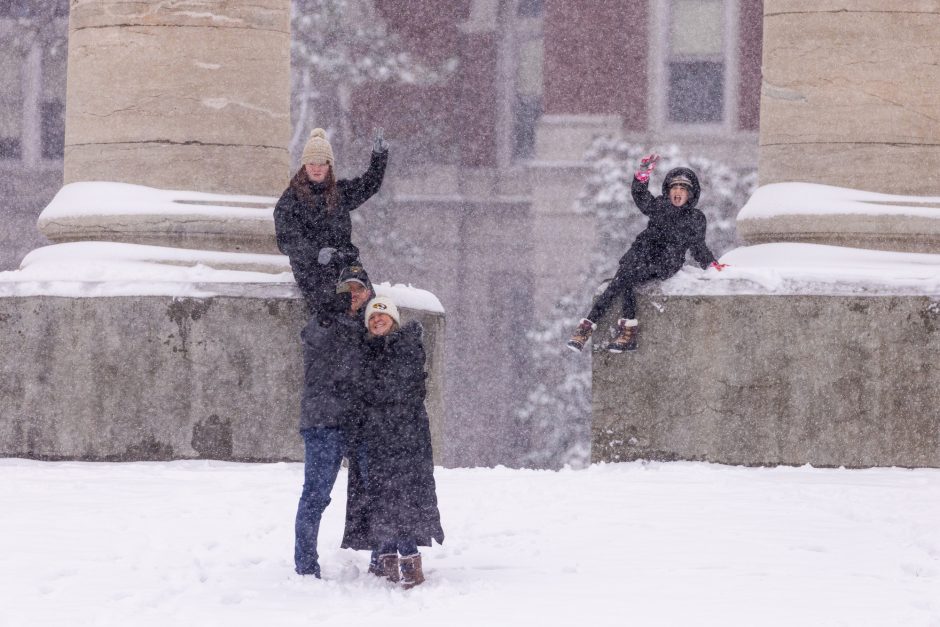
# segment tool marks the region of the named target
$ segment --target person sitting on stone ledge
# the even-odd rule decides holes
[[[632,351],[637,348],[638,325],[634,287],[652,280],[665,280],[678,272],[684,263],[688,250],[703,269],[711,267],[721,271],[727,264],[719,264],[705,242],[706,218],[703,212],[696,207],[701,190],[697,176],[691,169],[684,167],[675,168],[667,173],[662,186],[662,196],[654,197],[648,190],[650,176],[660,156],[652,154],[642,158],[640,169],[635,173],[631,188],[633,199],[639,210],[649,218],[647,226],[636,238],[631,246],[619,261],[619,268],[607,287],[595,301],[588,315],[581,320],[574,334],[566,343],[573,351],[581,351],[590,339],[597,325],[617,296],[622,296],[622,315],[617,322],[617,334],[607,347],[610,352]]]
[[[316,316],[331,308],[341,312],[349,308],[348,298],[337,299],[334,290],[341,269],[359,261],[359,249],[351,242],[351,213],[380,190],[388,159],[388,145],[380,128],[376,130],[369,169],[359,178],[336,180],[333,150],[323,128],[316,128],[311,133],[302,153],[301,166],[276,204],[274,218],[278,249],[289,258],[294,277],[312,315]]]

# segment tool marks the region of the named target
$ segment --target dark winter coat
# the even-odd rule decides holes
[[[632,185],[632,196],[639,210],[649,218],[647,226],[636,238],[628,251],[620,260],[620,264],[644,270],[656,278],[665,279],[675,274],[684,264],[687,251],[691,252],[693,258],[703,269],[716,260],[705,241],[706,218],[703,212],[696,207],[701,189],[695,172],[687,168],[676,168],[667,173],[663,183],[662,196],[656,198],[648,191],[648,184],[634,179]],[[686,204],[676,208],[668,198],[669,183],[679,174],[685,174],[692,182],[693,186]]]
[[[348,295],[345,300],[336,296],[335,287],[340,271],[346,266],[358,260],[360,251],[351,241],[351,223],[350,212],[358,208],[381,188],[389,152],[385,151],[379,153],[373,152],[368,170],[359,178],[338,180],[336,184],[336,207],[328,209],[325,184],[308,182],[311,202],[298,196],[298,191],[291,185],[283,193],[274,210],[274,220],[278,247],[281,252],[288,256],[295,279],[312,313],[324,310],[341,311],[348,306]],[[320,250],[333,247],[336,251],[325,265],[319,264]]]
[[[362,313],[355,316],[340,314],[326,318],[312,317],[301,333],[304,362],[304,382],[301,401],[300,430],[316,427],[340,427],[347,431],[347,440],[351,439],[364,411],[360,391],[361,374],[365,358],[365,346],[366,330]]]
[[[384,337],[368,339],[367,362],[363,371],[363,391],[366,408],[363,436],[367,446],[367,484],[368,506],[358,519],[348,516],[343,548],[372,549],[384,541],[413,538],[419,546],[430,546],[432,538],[442,544],[444,537],[437,502],[429,421],[424,405],[426,394],[425,354],[422,342],[422,327],[416,322],[409,322],[400,330]],[[355,509],[359,505],[351,501],[350,508]]]

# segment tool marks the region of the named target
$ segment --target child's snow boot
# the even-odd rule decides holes
[[[590,339],[594,330],[596,329],[596,324],[587,319],[582,319],[574,334],[566,344],[572,351],[581,351]]]
[[[383,554],[378,556],[378,568],[379,572],[374,574],[385,577],[391,582],[396,583],[400,582],[399,560],[397,552],[389,554]]]
[[[401,576],[401,581],[403,589],[410,589],[426,581],[423,574],[421,557],[420,552],[416,554],[400,558]]]
[[[612,353],[620,353],[624,351],[632,351],[637,349],[638,321],[635,319],[626,319],[620,318],[617,323],[618,329],[618,335],[608,344],[607,349]]]

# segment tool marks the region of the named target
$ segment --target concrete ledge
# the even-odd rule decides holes
[[[306,310],[300,299],[271,296],[284,289],[255,287],[250,297],[177,298],[154,296],[75,298],[40,296],[0,298],[0,456],[99,461],[159,460],[201,458],[249,461],[303,460],[302,444],[297,429],[303,371],[299,333],[306,321]],[[403,319],[419,319],[424,326],[430,376],[427,405],[437,458],[440,454],[443,417],[443,314],[402,308]]]
[[[730,464],[772,465],[940,467],[940,296],[821,296],[799,295],[667,296],[652,292],[639,298],[640,349],[631,354],[594,353],[592,461],[619,461],[640,459],[701,460]],[[599,333],[612,321],[599,325]]]

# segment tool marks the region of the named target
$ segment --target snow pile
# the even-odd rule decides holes
[[[674,277],[662,283],[662,291],[666,294],[724,295],[729,294],[923,294],[940,295],[940,255],[882,251],[799,243],[775,243],[738,248],[725,253],[720,260],[730,266],[721,272],[711,269],[703,271],[688,264]]]
[[[161,295],[166,296],[204,298],[216,295],[237,295],[257,292],[254,287],[266,288],[265,297],[300,298],[287,257],[282,255],[221,252],[109,242],[74,242],[43,247],[30,252],[24,259],[19,270],[0,272],[0,297],[25,296],[104,297]],[[444,313],[443,305],[433,293],[407,285],[383,283],[375,285],[377,294],[391,297],[400,307]]]
[[[39,295],[81,297],[98,297],[144,295],[161,295],[195,297],[207,297],[221,292],[211,285],[258,283],[284,287],[283,294],[289,295],[294,282],[287,258],[279,255],[218,252],[110,242],[74,242],[43,247],[30,252],[24,259],[19,270],[0,272],[0,296],[30,296]],[[230,269],[237,267],[245,268],[256,267],[260,270]]]
[[[77,182],[64,185],[40,215],[39,222],[67,219],[88,216],[147,215],[199,216],[209,219],[231,219],[272,221],[276,198],[264,196],[215,194],[181,190],[167,190],[131,184],[111,182]]]
[[[792,182],[765,185],[758,188],[738,214],[738,220],[762,219],[785,215],[818,215],[841,214],[911,216],[940,219],[940,197],[927,197],[892,195],[811,183]]]
[[[217,462],[94,464],[0,460],[0,591],[0,623],[6,627],[67,624],[111,626],[222,625],[298,625],[469,625],[724,625],[759,626],[826,625],[926,627],[940,625],[940,470],[747,468],[690,463],[613,464],[559,472],[494,469],[435,470],[446,543],[423,551],[428,583],[407,593],[367,574],[367,553],[339,550],[345,503],[345,473],[341,473],[321,528],[321,559],[325,581],[302,578],[293,573],[293,521],[302,479],[301,464],[248,465]]]

